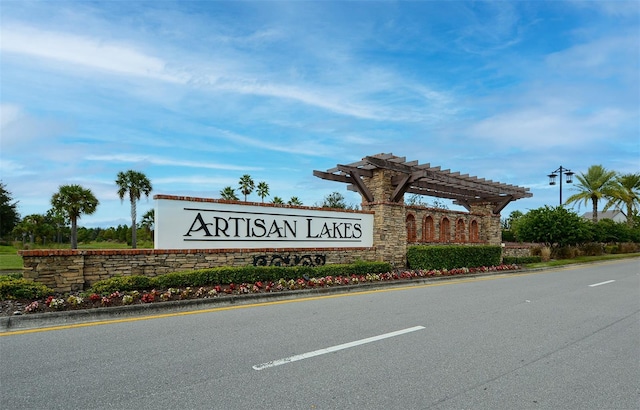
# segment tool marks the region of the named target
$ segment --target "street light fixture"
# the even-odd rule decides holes
[[[560,176],[559,181],[560,181],[559,186],[559,201],[560,207],[562,204],[562,186],[563,180],[562,175],[564,174],[566,177],[566,183],[570,184],[573,182],[572,177],[575,173],[568,169],[564,168],[561,165],[560,167],[548,175],[549,179],[549,185],[556,185],[556,177]]]

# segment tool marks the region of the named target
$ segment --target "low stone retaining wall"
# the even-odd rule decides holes
[[[339,248],[293,249],[235,249],[189,250],[135,249],[111,250],[27,250],[18,252],[23,257],[24,277],[46,285],[59,292],[77,291],[87,289],[97,281],[116,276],[142,275],[150,277],[177,271],[224,266],[239,266],[256,265],[260,266],[277,265],[283,266],[306,265],[341,264],[352,263],[358,260],[367,261],[377,261],[375,248]]]
[[[507,243],[503,248],[503,257],[526,257],[531,256],[531,248],[537,244],[513,244]]]

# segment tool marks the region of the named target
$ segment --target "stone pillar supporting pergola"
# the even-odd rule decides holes
[[[463,206],[472,214],[478,215],[482,222],[480,228],[480,242],[487,244],[501,244],[500,213],[511,201],[533,196],[526,188],[490,181],[434,167],[429,164],[420,164],[416,161],[407,162],[404,157],[397,157],[390,153],[364,157],[361,161],[346,165],[340,165],[327,171],[314,171],[315,176],[325,179],[349,184],[348,189],[358,192],[362,197],[362,209],[375,211],[373,244],[376,249],[376,257],[399,267],[406,266],[407,237],[406,222],[407,214],[404,198],[405,193],[417,194],[452,199],[454,203]]]
[[[363,178],[364,185],[370,191],[373,196],[369,202],[363,195],[362,210],[374,211],[374,235],[373,242],[378,260],[389,262],[395,266],[404,266],[406,255],[407,246],[405,225],[406,211],[404,201],[392,202],[384,198],[390,198],[395,189],[391,182],[398,172],[385,169],[376,169],[372,171],[372,176]],[[381,201],[375,201],[378,197]]]

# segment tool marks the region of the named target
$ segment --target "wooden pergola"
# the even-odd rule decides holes
[[[499,214],[511,201],[534,196],[527,188],[497,182],[446,170],[441,170],[441,167],[428,164],[420,164],[416,161],[406,161],[406,157],[399,157],[389,153],[383,153],[365,157],[360,161],[345,165],[338,164],[335,168],[330,169],[325,172],[314,170],[313,175],[326,180],[341,182],[349,184],[348,189],[360,193],[366,202],[383,201],[400,202],[405,193],[424,195],[453,200],[454,204],[462,206],[469,210],[472,204],[487,203],[493,204],[493,214]],[[395,175],[391,177],[391,184],[394,190],[389,198],[375,198],[365,182],[365,178],[372,178],[375,171],[382,169],[394,171]]]

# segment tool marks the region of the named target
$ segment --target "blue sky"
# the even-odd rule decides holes
[[[118,172],[131,169],[145,173],[154,185],[153,193],[217,198],[224,186],[236,186],[244,173],[269,184],[271,196],[299,197],[305,205],[315,205],[334,190],[344,194],[348,203],[359,204],[361,199],[343,184],[315,178],[312,173],[379,153],[389,153],[487,179],[530,188],[534,197],[511,202],[501,215],[558,204],[559,186],[549,186],[547,175],[561,165],[579,174],[595,163],[623,173],[640,171],[640,3],[633,1],[396,2],[378,1],[150,1],[1,1],[0,6],[0,137],[0,178],[15,197],[21,216],[48,211],[51,197],[62,184],[79,184],[92,190],[100,202],[97,212],[82,217],[79,225],[105,227],[129,223],[130,204],[120,202],[114,181]],[[140,200],[138,216],[153,207],[153,200]],[[573,193],[565,183],[563,198]],[[261,201],[255,193],[248,199]]]

